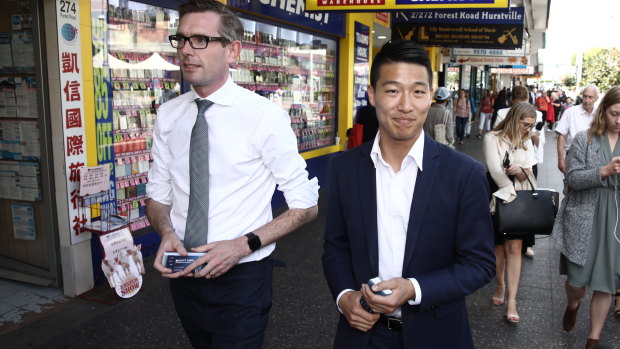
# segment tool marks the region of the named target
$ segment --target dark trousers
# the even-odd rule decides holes
[[[467,124],[468,120],[468,117],[462,117],[458,116],[454,119],[456,119],[456,133],[458,140],[463,140],[464,138],[465,132],[465,128]]]
[[[387,328],[385,324],[379,322],[373,327],[370,340],[368,345],[368,349],[404,349],[403,333],[400,331],[393,331]]]
[[[170,280],[170,288],[174,304],[182,325],[188,337],[194,348],[236,348],[240,349],[253,348],[261,349],[268,320],[268,316],[272,303],[272,261],[268,258],[260,261],[239,264],[220,277],[213,279],[184,277]]]

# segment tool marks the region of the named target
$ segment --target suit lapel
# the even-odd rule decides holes
[[[367,243],[368,253],[370,259],[373,275],[378,275],[378,239],[377,216],[376,178],[376,172],[372,161],[370,157],[370,152],[372,148],[372,142],[369,142],[362,151],[359,158],[357,172],[359,175],[359,186],[358,190],[360,202],[362,209],[362,218]]]
[[[423,171],[418,170],[407,231],[404,261],[403,266],[403,273],[408,265],[413,255],[420,232],[421,221],[425,214],[427,205],[431,196],[434,182],[439,165],[439,153],[438,144],[425,134],[425,138],[423,162]]]

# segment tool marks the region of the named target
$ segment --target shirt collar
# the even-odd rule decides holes
[[[234,97],[239,95],[234,91],[237,86],[229,75],[228,78],[224,85],[210,95],[204,99],[206,99],[216,104],[229,106],[233,105]],[[195,96],[189,102],[194,103],[195,98],[202,99],[193,89],[192,92]]]
[[[411,158],[421,171],[423,171],[423,158],[425,138],[425,134],[423,130],[422,130],[418,138],[407,154],[406,158]],[[371,151],[371,159],[376,169],[379,160],[385,163],[382,157],[381,150],[379,144],[381,133],[381,131],[379,131],[376,136]]]
[[[578,105],[580,106],[582,114],[583,114],[589,117],[594,115],[594,114],[596,110],[597,109],[593,107],[592,113],[588,113],[583,106],[583,104]]]

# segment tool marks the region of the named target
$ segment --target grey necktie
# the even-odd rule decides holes
[[[201,99],[194,100],[198,106],[198,112],[196,121],[191,134],[189,163],[190,167],[190,194],[184,241],[184,245],[187,249],[207,244],[209,203],[209,164],[208,125],[204,113],[214,102]]]

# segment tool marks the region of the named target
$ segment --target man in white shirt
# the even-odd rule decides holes
[[[375,139],[343,154],[333,161],[330,176],[329,201],[325,229],[324,272],[333,297],[341,314],[334,344],[334,348],[474,348],[464,298],[492,279],[495,268],[492,226],[488,206],[488,188],[482,164],[435,141],[422,130],[430,107],[433,93],[430,60],[424,48],[411,41],[395,40],[384,45],[373,61],[370,74],[369,101],[375,106],[379,123],[379,133]],[[371,288],[366,284],[368,280],[377,276],[384,280]],[[389,289],[390,295],[374,294]]]
[[[305,162],[298,153],[296,139],[290,126],[290,118],[282,109],[266,99],[236,85],[229,76],[229,67],[239,56],[244,29],[237,16],[224,5],[214,0],[193,0],[179,7],[180,22],[176,34],[170,36],[171,45],[177,50],[184,79],[192,85],[193,90],[161,105],[155,127],[153,149],[154,163],[149,173],[147,215],[152,225],[161,236],[161,242],[153,265],[163,276],[170,279],[171,294],[181,322],[193,346],[203,348],[261,348],[267,324],[272,292],[272,266],[269,257],[275,247],[275,242],[317,216],[318,185],[316,178],[309,180]],[[164,252],[176,252],[183,256],[190,252],[207,252],[181,272],[175,272],[161,264]],[[277,183],[290,208],[276,218],[272,219],[271,200]]]
[[[566,153],[570,147],[573,139],[578,132],[588,129],[593,117],[595,104],[599,96],[599,89],[594,85],[587,85],[582,92],[582,104],[567,109],[562,115],[562,118],[557,122],[555,130],[558,136],[557,141],[558,168],[564,175],[566,171],[566,164],[565,159]]]

